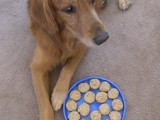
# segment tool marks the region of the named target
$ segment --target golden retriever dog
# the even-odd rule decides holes
[[[75,71],[77,67],[84,55],[87,49],[87,46],[99,45],[105,42],[109,37],[105,27],[97,15],[97,11],[102,7],[106,6],[107,0],[28,0],[28,9],[31,21],[31,30],[36,39],[36,46],[32,60],[30,65],[32,76],[33,81],[33,85],[37,99],[39,108],[40,120],[54,120],[54,115],[53,110],[57,111],[60,109],[66,96],[66,94],[69,88],[70,82]],[[59,78],[52,93],[51,87],[52,72],[57,65],[63,65]],[[128,8],[129,4],[128,0],[119,0],[119,7],[123,10]]]

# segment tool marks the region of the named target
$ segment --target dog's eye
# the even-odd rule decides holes
[[[68,7],[63,10],[64,12],[69,14],[74,13],[75,13],[76,9],[74,6],[70,6]]]

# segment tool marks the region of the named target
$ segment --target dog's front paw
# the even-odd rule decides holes
[[[119,4],[118,2],[119,7],[121,10],[125,10],[129,8],[130,4],[131,3],[127,0],[118,0]]]
[[[52,100],[51,98],[53,108],[56,112],[57,110],[58,112],[59,108],[60,110],[63,103],[66,96],[67,90],[63,90],[63,88],[60,89],[54,88],[54,90],[52,94]]]

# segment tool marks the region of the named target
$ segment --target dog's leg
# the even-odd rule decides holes
[[[130,4],[130,1],[128,0],[118,0],[118,4],[120,9],[123,10],[129,9],[128,8]]]
[[[66,96],[66,94],[68,90],[70,83],[70,82],[75,71],[77,67],[84,55],[87,49],[85,45],[80,44],[76,51],[78,52],[71,58],[70,58],[62,69],[61,74],[60,72],[60,76],[56,85],[53,91],[52,96],[52,104],[55,111],[58,111],[61,107]]]
[[[37,97],[38,104],[40,117],[40,120],[54,120],[54,117],[52,108],[49,96],[50,83],[50,79],[49,75],[50,67],[51,67],[48,63],[47,61],[46,63],[46,59],[44,55],[42,58],[42,53],[38,50],[36,48],[35,52],[31,65],[30,64],[31,69],[33,84],[33,88],[34,86],[35,93]],[[43,57],[45,58],[45,60],[44,61]]]

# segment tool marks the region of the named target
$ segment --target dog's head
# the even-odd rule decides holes
[[[83,43],[89,46],[94,44],[99,45],[105,42],[109,37],[108,33],[107,33],[103,24],[99,18],[97,14],[95,6],[96,6],[96,0],[43,0],[43,7],[45,18],[47,22],[48,27],[50,27],[49,31],[50,30],[56,32],[62,31],[63,29],[67,29],[75,37]]]

